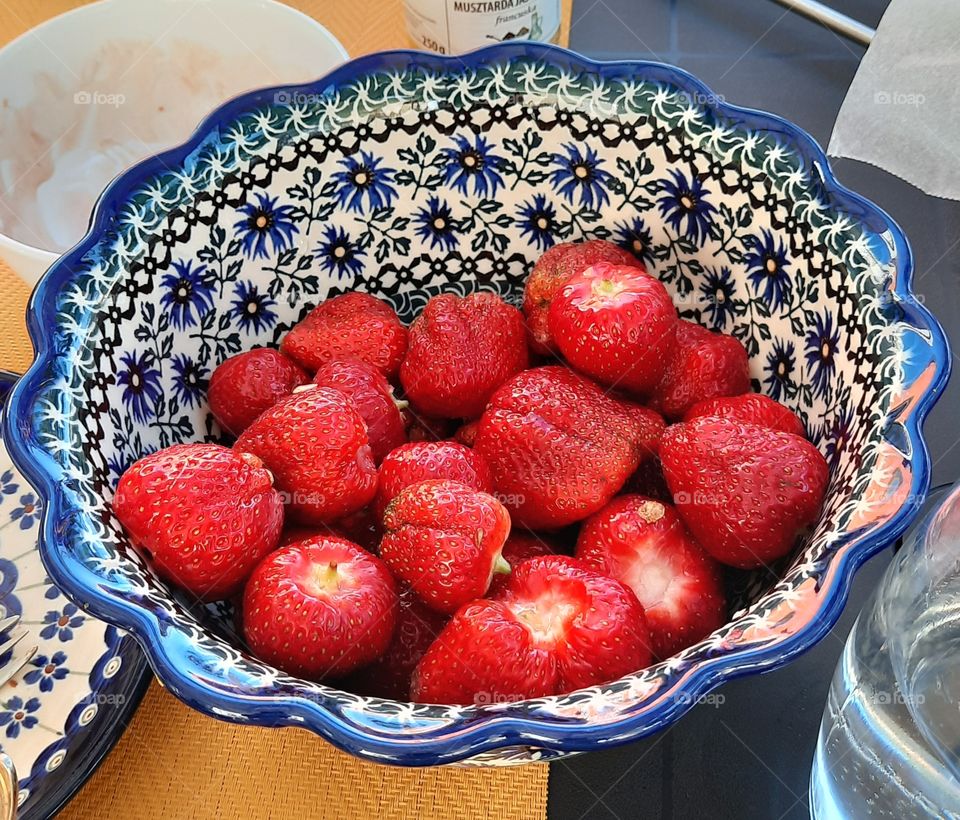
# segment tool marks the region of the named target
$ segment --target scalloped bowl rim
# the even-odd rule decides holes
[[[703,695],[727,680],[783,665],[818,642],[833,627],[847,599],[854,572],[868,558],[901,535],[917,513],[929,487],[931,464],[920,426],[949,378],[950,354],[944,331],[932,314],[912,296],[913,261],[908,241],[899,227],[881,208],[837,182],[823,150],[807,132],[778,115],[726,103],[697,78],[681,69],[652,60],[595,61],[556,46],[516,41],[483,48],[462,56],[439,56],[411,50],[378,52],[348,61],[314,82],[300,85],[274,86],[239,95],[210,113],[185,143],[140,162],[112,181],[98,198],[86,237],[54,263],[34,290],[28,308],[28,329],[36,350],[35,361],[10,394],[5,437],[15,462],[45,500],[40,549],[49,573],[70,597],[95,615],[135,634],[160,681],[176,696],[201,712],[233,722],[267,726],[300,726],[312,729],[336,746],[373,761],[407,765],[429,765],[456,762],[481,753],[513,746],[526,746],[559,752],[579,752],[626,743],[658,730],[686,712]],[[702,106],[768,131],[780,131],[817,172],[833,201],[885,227],[895,241],[896,283],[891,295],[899,299],[909,328],[928,337],[936,372],[904,423],[911,447],[911,485],[907,502],[852,549],[838,552],[830,588],[824,592],[821,605],[799,631],[765,646],[698,662],[647,709],[617,720],[591,725],[502,715],[494,709],[463,726],[401,736],[360,730],[308,698],[292,695],[261,698],[225,694],[181,673],[173,648],[160,641],[158,618],[147,609],[120,601],[84,580],[95,576],[56,547],[58,523],[70,507],[47,465],[56,466],[30,434],[29,409],[47,368],[57,358],[44,329],[55,326],[55,296],[72,274],[71,269],[95,244],[107,225],[107,204],[122,200],[143,180],[164,167],[180,164],[220,123],[282,91],[309,94],[347,82],[357,73],[402,61],[440,69],[473,67],[491,58],[541,57],[598,73],[630,67],[694,93]],[[836,547],[847,546],[855,534],[847,532]]]

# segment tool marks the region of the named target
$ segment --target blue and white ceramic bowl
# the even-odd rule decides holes
[[[88,237],[53,266],[34,294],[29,317],[38,360],[13,392],[7,428],[12,453],[44,499],[43,552],[51,576],[84,608],[138,636],[159,678],[178,697],[210,715],[247,724],[307,727],[344,749],[371,760],[412,765],[522,762],[623,743],[664,727],[724,679],[784,664],[825,634],[838,616],[857,565],[903,532],[928,487],[929,463],[919,425],[947,379],[948,351],[941,328],[910,294],[911,257],[902,232],[879,208],[838,185],[820,148],[798,128],[774,116],[726,105],[692,76],[668,66],[637,62],[598,64],[549,46],[513,42],[452,59],[399,51],[355,59],[312,85],[263,90],[234,100],[212,114],[184,146],[146,161],[113,182],[99,200]],[[614,682],[558,697],[473,707],[418,705],[367,698],[290,677],[251,657],[230,640],[229,615],[192,610],[135,555],[109,509],[119,474],[136,458],[170,443],[221,437],[204,401],[204,383],[219,360],[254,345],[273,344],[318,301],[343,291],[364,290],[388,300],[409,321],[433,294],[484,289],[515,299],[532,261],[555,241],[607,236],[638,253],[671,290],[684,316],[737,335],[749,349],[755,387],[796,409],[833,468],[828,498],[814,535],[777,578],[757,574],[746,581],[730,623],[674,658]]]

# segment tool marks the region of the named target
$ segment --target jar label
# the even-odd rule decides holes
[[[404,0],[408,32],[418,46],[443,54],[457,54],[501,41],[520,39],[551,41],[558,35],[560,23],[560,0]]]

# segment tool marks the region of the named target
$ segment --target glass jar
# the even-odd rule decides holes
[[[561,0],[404,0],[405,12],[408,33],[416,46],[442,54],[457,54],[498,42],[516,39],[557,42],[560,34],[561,12]]]
[[[960,818],[960,609],[960,487],[934,494],[936,509],[907,538],[850,633],[832,682],[823,718],[810,781],[810,811],[814,818],[874,817],[903,819],[936,817]]]

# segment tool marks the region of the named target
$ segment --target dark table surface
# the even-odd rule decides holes
[[[846,636],[891,557],[888,548],[860,569],[842,618],[823,641],[792,664],[767,674],[740,679],[718,689],[720,703],[700,704],[670,728],[647,739],[616,749],[568,758],[550,765],[549,818],[734,818],[738,820],[808,817],[808,777],[828,687]],[[728,101],[774,112],[800,125],[826,146],[837,114],[864,50],[766,0],[574,0],[571,48],[596,59],[655,59],[692,71]],[[879,204],[903,227],[913,247],[916,264],[914,289],[926,299],[951,339],[960,339],[960,204],[930,197],[883,171],[854,161],[831,162],[842,183]],[[960,391],[960,379],[953,381],[926,423],[926,436],[934,463],[933,483],[954,482],[960,475],[960,448],[955,419]],[[827,0],[828,4],[875,28],[888,0]]]

